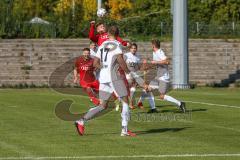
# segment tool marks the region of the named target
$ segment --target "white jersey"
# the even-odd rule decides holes
[[[157,65],[157,76],[160,78],[158,79],[166,82],[169,82],[170,78],[169,76],[168,65]],[[164,52],[160,49],[155,52],[153,52],[153,60],[155,61],[159,61],[166,60],[167,58]]]
[[[96,57],[96,52],[94,50],[90,49],[90,55],[92,58]]]
[[[100,64],[101,62],[102,67],[100,71],[99,80],[100,83],[107,83],[112,82],[118,79],[119,79],[118,68],[119,70],[119,65],[117,62],[117,56],[121,54],[123,54],[123,52],[118,41],[114,40],[107,40],[99,47],[97,52],[96,57],[100,59]]]
[[[137,71],[138,69],[138,65],[140,62],[140,58],[136,53],[135,55],[130,52],[124,54],[124,58],[128,67],[129,70],[132,71]]]

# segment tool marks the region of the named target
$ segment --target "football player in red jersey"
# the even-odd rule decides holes
[[[91,21],[90,24],[89,39],[94,42],[97,43],[98,47],[99,46],[105,41],[108,40],[109,37],[108,36],[107,30],[105,25],[104,24],[100,22],[101,23],[96,24],[96,29],[98,34],[95,34],[95,21]],[[118,31],[116,39],[118,41],[124,46],[129,46],[130,44],[129,42],[125,41],[122,40],[119,36],[119,31]]]
[[[95,68],[93,67],[93,63],[94,59],[90,57],[90,50],[89,48],[85,48],[84,47],[82,56],[76,59],[75,63],[74,76],[74,83],[77,83],[79,77],[79,83],[83,89],[88,95],[90,99],[93,103],[95,106],[99,105],[99,100],[97,97],[97,96],[99,89],[99,83],[94,74]],[[78,76],[79,74],[80,76]]]

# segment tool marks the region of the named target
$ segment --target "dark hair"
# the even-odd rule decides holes
[[[102,22],[98,22],[96,25],[96,27],[100,26],[101,25],[106,25]]]
[[[119,30],[117,26],[110,26],[108,30],[108,34],[109,34],[113,36],[118,36],[119,34]]]
[[[90,41],[90,45],[93,44],[97,45],[96,44],[96,43],[92,41]]]
[[[85,48],[81,51],[89,51],[90,53],[90,49],[89,48]]]
[[[137,49],[138,47],[136,43],[132,43],[130,47],[131,48],[133,46],[135,46]]]
[[[152,45],[153,45],[157,48],[159,49],[160,47],[160,40],[155,39],[151,41]]]

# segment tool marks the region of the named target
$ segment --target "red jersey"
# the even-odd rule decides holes
[[[75,62],[75,66],[77,70],[77,71],[80,75],[80,84],[85,83],[91,83],[95,81],[96,79],[94,74],[94,70],[93,63],[94,60],[91,58],[87,60],[85,60],[82,56],[78,58],[77,59]]]
[[[95,25],[93,24],[91,24],[89,34],[89,39],[94,42],[97,43],[98,47],[99,46],[105,41],[108,39],[108,34],[106,32],[101,34],[96,34],[95,36]],[[118,35],[116,38],[117,42],[118,40],[123,46],[127,46],[127,42],[122,40]]]

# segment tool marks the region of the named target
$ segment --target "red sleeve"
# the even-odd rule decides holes
[[[116,41],[119,41],[123,46],[127,46],[127,41],[123,41],[118,35],[116,39],[118,40]]]
[[[93,24],[90,25],[89,38],[90,40],[97,43],[98,41],[98,35],[95,35],[94,31],[95,33],[95,25]]]
[[[79,73],[79,69],[78,65],[79,67],[78,63],[78,59],[76,59],[75,64],[75,68],[77,71],[77,73]]]
[[[75,67],[78,68],[78,59],[76,59],[75,62]]]

